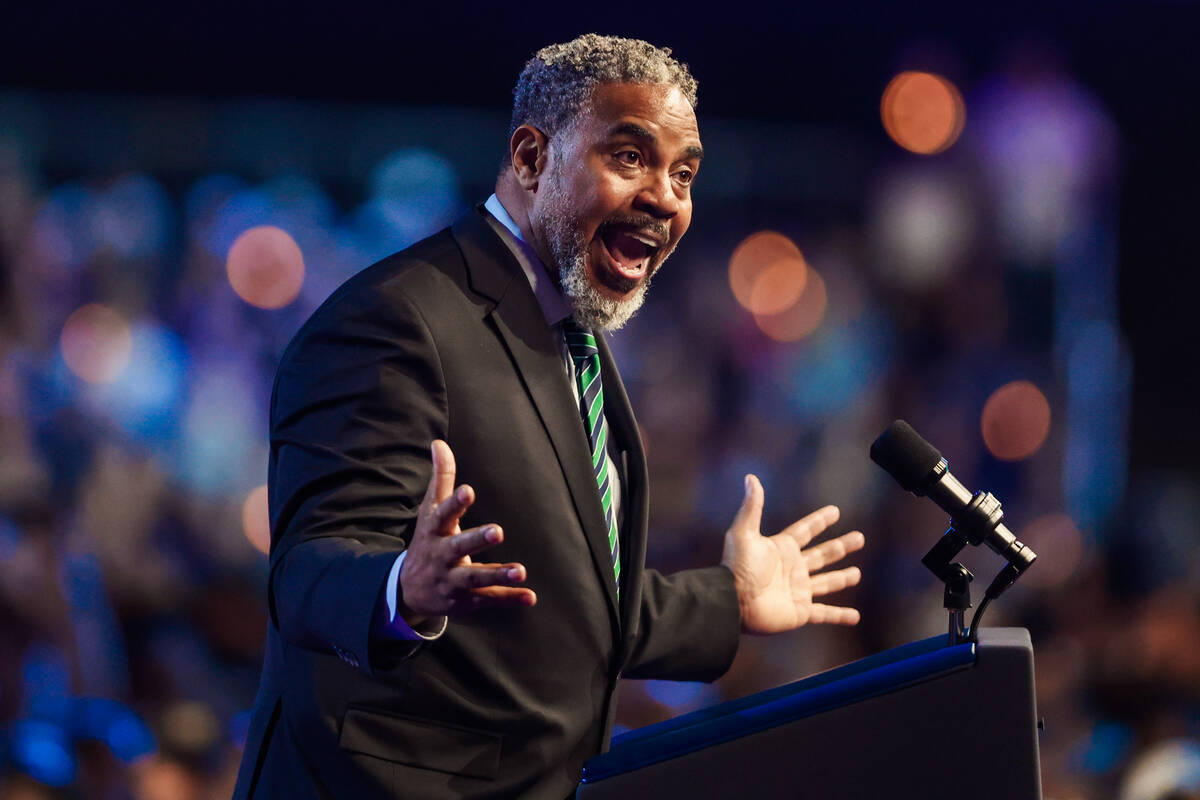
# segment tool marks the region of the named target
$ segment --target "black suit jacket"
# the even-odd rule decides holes
[[[281,359],[271,405],[270,497],[272,536],[266,657],[235,798],[527,797],[560,799],[574,791],[583,762],[608,745],[618,676],[711,680],[727,670],[737,647],[739,620],[732,575],[723,566],[665,576],[643,568],[648,514],[645,457],[625,392],[603,338],[599,342],[608,419],[619,451],[624,503],[622,591],[618,602],[604,520],[583,425],[566,376],[561,351],[517,262],[477,209],[450,228],[361,272],[336,291],[301,329]],[[490,609],[451,621],[443,637],[426,645],[369,641],[370,624],[391,564],[408,540],[430,473],[429,443],[444,438],[456,454],[458,481],[472,484],[478,498],[461,525],[498,522],[506,532],[505,542],[482,555],[486,561],[522,561],[540,601],[534,608]]]

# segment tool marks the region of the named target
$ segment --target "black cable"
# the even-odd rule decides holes
[[[994,597],[990,593],[985,595],[979,606],[972,617],[967,637],[967,641],[973,643],[977,642],[979,630],[980,621],[984,612]]]
[[[977,642],[982,616],[989,603],[1017,581],[1024,569],[1010,561],[996,576],[985,592],[983,600],[973,616],[967,635],[967,642]]]

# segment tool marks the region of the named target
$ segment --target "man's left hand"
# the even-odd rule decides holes
[[[849,567],[823,572],[819,571],[863,547],[866,539],[861,532],[853,531],[809,548],[814,538],[838,520],[840,513],[836,506],[826,506],[804,517],[773,536],[764,536],[760,531],[764,492],[758,478],[750,474],[746,479],[745,499],[725,537],[722,563],[733,572],[740,606],[743,632],[761,635],[787,631],[809,623],[856,624],[861,617],[857,609],[814,602],[815,598],[858,584],[862,575],[858,567]]]

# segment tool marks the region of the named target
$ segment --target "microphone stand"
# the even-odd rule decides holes
[[[1013,584],[1036,559],[1036,554],[1003,529],[1008,541],[1003,553],[1016,552],[1015,556],[1000,570],[986,590],[984,600],[974,617],[969,630],[964,624],[964,611],[972,606],[969,585],[974,576],[962,563],[953,560],[966,544],[978,545],[986,541],[992,545],[989,535],[996,530],[1003,515],[999,501],[991,493],[980,492],[975,494],[962,510],[951,518],[950,527],[923,558],[922,563],[945,584],[944,606],[949,613],[949,642],[951,646],[976,638],[982,612],[987,605]]]
[[[948,634],[950,647],[966,640],[968,632],[964,620],[965,610],[971,607],[970,584],[974,577],[973,573],[960,562],[952,561],[968,542],[968,537],[957,528],[953,523],[922,559],[922,563],[944,584],[944,606],[949,614]]]

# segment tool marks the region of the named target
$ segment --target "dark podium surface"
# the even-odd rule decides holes
[[[914,642],[799,681],[705,709],[616,737],[609,752],[588,761],[577,797],[586,800],[610,798],[936,798],[982,800],[1041,800],[1031,640],[1025,628],[982,629],[978,643],[949,646],[945,635]]]

